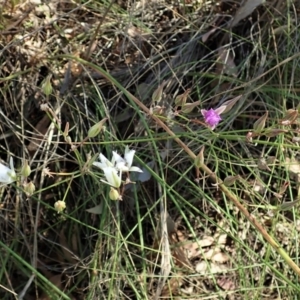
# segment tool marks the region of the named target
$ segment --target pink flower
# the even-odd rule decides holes
[[[207,110],[203,109],[201,110],[201,114],[203,115],[205,122],[211,129],[212,130],[216,129],[215,128],[222,119],[221,119],[220,115],[222,112],[217,109],[215,110],[211,108],[212,109]]]

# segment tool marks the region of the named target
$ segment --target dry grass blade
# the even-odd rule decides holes
[[[169,275],[170,275],[171,269],[171,253],[169,240],[168,227],[168,214],[164,208],[164,207],[161,203],[161,208],[162,208],[160,216],[161,220],[161,228],[160,232],[161,234],[160,247],[161,263],[161,267],[160,265],[161,270],[154,299],[157,300],[160,298],[162,292]]]

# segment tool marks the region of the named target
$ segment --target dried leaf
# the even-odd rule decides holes
[[[196,242],[185,242],[183,246],[183,248],[187,254],[188,258],[191,259],[201,255],[201,250],[199,250],[199,244]]]
[[[293,137],[292,140],[293,143],[299,143],[300,141],[300,137]]]
[[[198,243],[202,248],[212,246],[215,241],[216,240],[212,237],[210,236],[204,236]]]
[[[220,235],[215,237],[215,240],[217,240],[216,244],[219,245],[225,245],[227,241],[228,236],[226,235],[228,234],[222,234]]]
[[[245,1],[245,2],[237,11],[232,21],[229,26],[229,28],[232,28],[237,25],[240,21],[248,16],[254,11],[256,7],[266,2],[264,1],[266,0],[247,0],[249,1]]]
[[[270,172],[271,170],[268,165],[267,162],[267,160],[263,157],[258,159],[258,164],[257,162],[258,169],[262,170],[266,170]]]
[[[285,164],[286,162],[286,167],[288,170],[290,172],[294,174],[299,174],[300,172],[300,165],[299,161],[295,158],[290,159],[289,157],[286,157]]]
[[[103,210],[103,204],[100,204],[92,208],[85,210],[88,212],[94,214],[102,214]]]
[[[230,76],[237,77],[238,75],[237,67],[236,66],[234,62],[234,58],[232,52],[226,48],[221,48],[218,53],[217,68],[216,73],[219,74],[220,74],[224,73]]]
[[[63,286],[62,285],[62,274],[59,274],[55,275],[51,276],[53,277],[48,278],[49,281],[59,289],[62,290]],[[53,293],[49,291],[48,293],[46,292],[43,293],[39,299],[42,300],[49,300],[53,299]]]
[[[203,256],[208,260],[212,260],[214,262],[224,263],[228,261],[229,259],[228,255],[227,254],[222,252],[220,248],[213,248],[215,249],[211,249],[206,252],[205,252]]]
[[[182,249],[179,247],[175,248],[174,248],[172,252],[172,255],[176,264],[180,267],[188,268],[189,270],[193,270],[192,266]]]
[[[139,171],[137,180],[141,182],[145,182],[151,179],[152,176],[150,172],[144,167],[142,167],[142,171],[144,172],[140,172]],[[155,164],[155,162],[154,161],[150,161],[147,165],[150,169],[153,169]]]
[[[136,89],[136,94],[140,101],[141,99],[141,102],[145,102],[149,97],[150,85],[146,83],[142,82],[144,83],[139,84]]]
[[[63,228],[60,232],[59,239],[60,244],[64,255],[62,256],[61,257],[62,261],[62,265],[64,263],[64,259],[65,259],[72,264],[74,264],[74,265],[78,263],[78,261],[74,258],[75,256],[72,248],[72,251],[70,250],[68,242],[64,233],[64,229]]]
[[[219,265],[215,263],[210,263],[210,264],[206,261],[202,261],[198,263],[197,263],[195,267],[196,272],[202,275],[213,274],[221,273],[227,270],[227,267],[224,265]]]
[[[161,293],[161,297],[164,298],[170,298],[170,296],[178,294],[178,290],[180,286],[181,286],[183,281],[183,276],[182,278],[181,274],[176,274],[176,276],[172,276],[169,280],[167,285],[165,285]]]
[[[29,152],[33,151],[36,151],[40,145],[44,140],[45,135],[48,129],[49,125],[51,121],[48,116],[49,115],[45,115],[38,123],[35,127],[35,132],[38,134],[34,134],[31,138],[31,141],[27,147]]]
[[[217,280],[217,282],[218,286],[222,288],[224,290],[234,290],[236,289],[236,285],[235,284],[230,278],[226,277],[223,277]]]
[[[212,255],[211,259],[213,262],[224,263],[228,261],[229,260],[229,256],[225,253],[220,252],[218,253],[214,253],[216,254]]]
[[[286,157],[286,162],[285,160],[286,165],[285,165],[287,169],[290,173],[291,177],[299,182],[300,182],[300,165],[298,160],[294,158],[289,159],[291,158]]]
[[[280,187],[279,194],[282,195],[284,194],[286,190],[290,185],[291,184],[287,181],[283,183]]]
[[[213,28],[207,32],[202,35],[202,42],[205,43],[208,39],[215,31],[219,29],[219,27],[215,27]]]
[[[285,211],[290,210],[297,205],[300,201],[300,199],[296,199],[298,200],[286,202],[281,204],[276,210],[277,211]]]

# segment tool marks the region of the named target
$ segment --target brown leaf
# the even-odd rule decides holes
[[[193,270],[193,269],[190,262],[189,261],[186,256],[182,249],[179,247],[173,248],[172,255],[175,261],[175,265],[176,264],[180,267],[189,268],[187,269]]]
[[[64,229],[63,228],[60,232],[59,239],[60,243],[64,256],[61,257],[62,261],[60,262],[64,263],[64,259],[67,259],[70,263],[75,264],[79,262],[73,257],[75,256],[69,248],[69,246],[66,237],[64,233]]]
[[[48,129],[49,125],[51,121],[47,115],[45,115],[38,123],[35,128],[35,134],[31,137],[31,141],[27,147],[29,152],[33,151],[36,151],[40,145],[44,140],[45,135]]]
[[[225,265],[221,265],[214,263],[210,263],[206,261],[202,261],[198,263],[197,263],[195,267],[196,272],[203,275],[210,274],[222,273],[228,269]]]
[[[179,273],[180,274],[175,274],[168,282],[164,287],[161,294],[161,297],[166,297],[167,300],[170,296],[174,296],[178,294],[178,290],[181,285],[182,285],[183,279],[181,274]]]
[[[225,253],[219,252],[220,253],[216,253],[212,255],[211,259],[213,262],[224,263],[228,261],[229,260],[229,256]]]
[[[202,42],[205,43],[214,32],[219,29],[219,27],[215,27],[209,30],[209,31],[202,35]]]
[[[228,255],[225,253],[221,252],[221,249],[217,248],[213,249],[211,249],[204,253],[204,257],[208,260],[212,260],[213,262],[224,263],[228,261],[229,259]]]
[[[240,21],[248,16],[254,11],[256,7],[266,2],[264,1],[266,0],[248,0],[244,2],[244,3],[237,11],[232,21],[229,26],[229,28],[232,28],[237,25]]]
[[[54,275],[47,279],[59,289],[62,290],[62,274],[57,274],[59,275]],[[39,299],[42,300],[51,300],[53,295],[51,293],[49,296],[50,290],[47,294],[45,291]]]
[[[217,280],[217,282],[218,286],[222,288],[224,290],[234,290],[236,289],[236,285],[235,284],[230,278],[223,277]]]
[[[234,62],[234,58],[232,53],[233,52],[226,48],[221,48],[218,53],[219,57],[218,55],[216,74],[220,74],[224,73],[231,76],[236,77],[238,76],[237,68]]]

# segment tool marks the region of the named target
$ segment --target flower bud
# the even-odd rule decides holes
[[[241,178],[240,177],[239,175],[234,175],[236,176],[227,176],[224,180],[224,184],[229,187],[230,186],[231,186],[237,181]]]
[[[299,113],[298,110],[290,109],[288,110],[287,110],[286,114],[282,120],[280,122],[281,125],[289,125],[293,124],[293,123],[297,118]]]
[[[110,189],[109,196],[111,200],[122,200],[122,198],[119,193],[115,188],[111,187]]]
[[[268,115],[268,110],[264,115],[259,118],[254,124],[253,127],[255,133],[259,133],[265,128],[266,122]]]
[[[191,90],[191,89],[188,88],[183,94],[179,95],[176,97],[174,102],[176,106],[180,106],[181,107],[185,105],[187,98]]]
[[[152,97],[152,103],[155,104],[156,104],[162,100],[163,93],[163,89],[167,82],[168,81],[163,81],[161,85],[153,92]]]
[[[25,183],[24,186],[24,190],[25,194],[29,197],[32,196],[35,191],[35,185],[31,182],[27,183]]]
[[[51,79],[51,75],[50,75],[46,77],[42,84],[42,90],[46,96],[48,96],[52,93],[53,87],[52,89]]]
[[[279,135],[280,134],[284,133],[288,133],[288,130],[274,128],[266,130],[265,134],[264,132],[265,136],[270,137],[275,137]]]
[[[200,150],[199,154],[196,157],[194,161],[196,167],[199,168],[203,165],[204,161],[204,157],[203,152],[204,154],[204,147],[205,149],[204,145]]]
[[[248,143],[252,143],[254,134],[253,133],[252,131],[249,131],[246,136],[246,140]]]
[[[22,167],[21,171],[21,175],[26,178],[27,177],[31,174],[31,169],[29,165],[28,166],[28,162],[29,161],[25,160],[24,165]]]
[[[191,103],[186,103],[182,106],[181,111],[182,113],[187,114],[193,111],[194,108],[199,106],[198,100],[197,102]]]
[[[72,142],[72,140],[70,136],[65,136],[65,138],[64,138],[66,142],[66,143],[71,144]]]
[[[91,138],[95,137],[96,136],[100,133],[103,128],[104,123],[105,123],[108,118],[106,118],[102,119],[102,120],[91,127],[88,132],[88,137]]]
[[[236,103],[242,96],[243,95],[240,95],[236,97],[223,103],[221,106],[222,107],[223,107],[225,108],[221,110],[223,111],[218,113],[220,114],[223,114],[229,112]]]
[[[55,210],[59,213],[63,211],[66,207],[66,205],[64,201],[60,200],[56,202],[55,202],[54,206]]]

